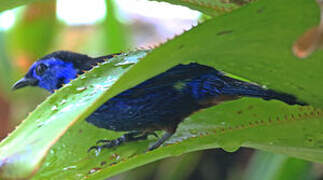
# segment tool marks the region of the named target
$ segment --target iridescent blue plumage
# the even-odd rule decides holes
[[[51,92],[56,89],[60,88],[62,84],[66,84],[67,83],[71,80],[76,78],[77,74],[77,71],[74,66],[72,62],[65,62],[61,59],[52,57],[52,58],[47,59],[37,62],[36,62],[31,66],[30,70],[27,74],[26,77],[34,78],[38,80],[38,86],[47,90]],[[36,69],[40,65],[38,64],[43,64],[49,69],[43,74],[38,74]]]
[[[294,96],[265,89],[257,85],[231,78],[218,71],[211,67],[194,63],[186,65],[178,65],[142,83],[115,96],[105,103],[86,119],[86,121],[98,127],[118,131],[131,131],[118,139],[106,142],[102,147],[110,147],[121,144],[122,142],[148,138],[147,136],[157,130],[162,130],[166,131],[165,135],[149,149],[155,149],[171,136],[176,130],[178,124],[191,114],[201,109],[216,105],[224,101],[236,99],[243,96],[254,97],[259,97],[267,100],[272,99],[280,100],[289,104],[297,104],[304,105],[304,103],[298,102]],[[112,57],[113,55],[96,58],[91,58],[87,56],[64,51],[60,51],[46,56],[35,63],[30,69],[24,79],[34,79],[30,85],[38,86],[51,91],[58,88],[63,84],[74,78],[84,70],[88,70],[90,66],[103,61],[103,59]],[[14,87],[19,88],[27,84],[19,85],[20,80]],[[43,69],[43,72],[37,72],[37,69]],[[39,67],[41,63],[43,67]],[[83,58],[85,60],[79,61]]]

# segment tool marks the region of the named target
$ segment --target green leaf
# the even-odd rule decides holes
[[[243,178],[246,180],[260,180],[258,179],[267,180],[294,180],[311,179],[315,179],[311,174],[311,163],[303,160],[292,158],[282,155],[272,154],[272,153],[257,151],[253,156],[248,166],[246,176]]]
[[[110,92],[115,92],[115,87],[126,89],[146,79],[166,70],[171,67],[179,63],[183,63],[196,62],[208,65],[224,71],[266,86],[269,88],[293,94],[302,100],[316,107],[323,107],[323,76],[321,68],[323,65],[323,54],[318,51],[305,60],[301,60],[294,56],[291,50],[293,43],[309,28],[319,23],[320,11],[315,1],[296,0],[291,3],[287,1],[280,2],[276,0],[270,1],[262,1],[250,4],[245,7],[226,15],[221,16],[201,24],[187,32],[177,37],[156,49],[148,56],[120,79],[119,84],[113,87]],[[137,72],[147,72],[138,74]],[[131,81],[128,80],[132,77]]]
[[[51,96],[31,113],[23,123],[10,135],[0,144],[0,177],[5,178],[26,178],[36,172],[44,158],[48,152],[50,147],[64,134],[69,127],[73,125],[76,121],[85,117],[94,110],[93,106],[103,94],[118,78],[121,75],[129,69],[133,63],[146,54],[146,51],[141,51],[119,56],[104,64],[100,65],[100,68],[94,68],[90,72],[83,75],[70,83]]]
[[[115,149],[105,150],[98,154],[91,153],[87,153],[87,149],[94,144],[96,140],[108,138],[112,139],[121,135],[103,129],[99,129],[83,121],[78,124],[73,126],[52,149],[43,166],[38,174],[36,174],[35,179],[47,179],[51,178],[56,179],[67,178],[74,179],[82,177],[87,177],[91,179],[104,179],[133,168],[141,166],[150,162],[173,156],[177,156],[184,153],[211,148],[222,148],[228,151],[236,151],[240,146],[251,147],[256,147],[259,149],[266,149],[256,145],[268,146],[277,152],[314,161],[323,162],[321,145],[322,119],[323,112],[309,107],[305,109],[297,106],[288,106],[283,103],[276,101],[266,103],[258,99],[245,98],[238,101],[226,103],[220,106],[214,107],[195,114],[180,124],[178,131],[171,140],[167,142],[168,146],[161,147],[151,152],[144,153],[148,147],[150,143],[156,141],[156,138],[151,138],[147,141],[142,141],[125,144]]]
[[[255,148],[284,154],[313,161],[323,162],[323,151],[322,147],[323,139],[323,110],[318,108],[323,107],[321,92],[323,88],[321,80],[322,54],[316,53],[309,59],[301,61],[294,57],[291,52],[291,45],[304,30],[318,22],[319,18],[319,10],[314,1],[302,0],[273,0],[256,2],[231,13],[206,22],[196,27],[153,51],[118,80],[112,87],[101,92],[100,96],[87,96],[93,89],[87,89],[80,95],[86,100],[87,104],[82,100],[75,101],[75,88],[97,83],[106,84],[101,78],[111,75],[102,67],[93,71],[103,73],[91,82],[82,82],[80,78],[72,83],[73,91],[67,91],[65,87],[52,97],[61,97],[68,93],[76,110],[64,112],[64,116],[60,113],[60,119],[71,120],[74,116],[80,119],[85,117],[107,100],[122,91],[179,63],[199,62],[264,85],[270,88],[294,94],[314,107],[289,106],[276,100],[266,102],[260,99],[244,98],[207,109],[197,113],[186,119],[179,127],[178,131],[168,142],[169,146],[164,146],[153,151],[144,153],[150,143],[156,141],[155,137],[145,141],[124,144],[116,149],[105,150],[98,154],[86,153],[87,149],[100,139],[112,139],[118,137],[120,133],[99,129],[82,121],[72,126],[53,147],[34,179],[57,179],[61,178],[74,179],[86,178],[93,179],[103,179],[142,165],[171,156],[175,156],[188,152],[212,148],[222,148],[228,151],[234,151],[242,146]],[[0,147],[17,146],[16,152],[29,146],[19,144],[23,139],[17,140],[12,135]],[[63,99],[49,98],[45,103],[49,103],[51,99],[52,106]],[[7,152],[5,157],[11,157],[15,161],[15,153]],[[37,118],[30,116],[26,122],[34,123]],[[45,140],[48,129],[46,133],[35,135],[38,140],[43,135]],[[25,130],[23,134],[33,132],[19,128],[15,134]],[[84,105],[84,109],[77,108],[77,104]],[[50,110],[40,112],[45,116]],[[54,130],[58,126],[51,121]],[[10,172],[2,167],[2,172]],[[67,128],[66,124],[58,127]],[[50,145],[43,143],[47,149]],[[0,164],[4,168],[4,163]]]
[[[242,146],[255,148],[284,154],[313,161],[323,162],[322,155],[322,110],[309,107],[288,106],[284,103],[275,101],[265,102],[259,99],[243,98],[243,99],[211,108],[195,114],[180,125],[176,134],[168,143],[172,145],[162,147],[152,152],[143,153],[151,142],[157,139],[126,144],[115,149],[105,150],[97,155],[85,153],[87,149],[98,139],[115,139],[119,134],[93,127],[84,122],[72,127],[67,133],[53,148],[40,172],[36,175],[36,179],[69,177],[67,178],[87,177],[91,179],[106,178],[136,167],[164,158],[198,150],[220,147],[228,151],[233,151]],[[320,71],[321,64],[319,52],[305,61],[300,61],[293,56],[290,50],[293,42],[306,28],[315,24],[318,20],[319,12],[315,3],[304,0],[288,1],[273,0],[257,2],[231,14],[207,22],[178,37],[153,51],[123,76],[107,93],[102,102],[122,91],[179,63],[196,62],[209,65],[260,83],[272,88],[297,95],[303,100],[318,107],[322,107],[321,84],[322,75]],[[295,82],[299,86],[290,86]],[[81,140],[75,142],[76,138]],[[288,11],[291,7],[292,11]]]
[[[181,5],[186,6],[194,10],[197,10],[202,12],[208,15],[215,16],[230,12],[248,3],[255,1],[256,0],[154,0],[152,1],[166,2],[178,5]]]

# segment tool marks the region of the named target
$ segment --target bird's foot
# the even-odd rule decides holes
[[[126,137],[122,136],[118,138],[113,140],[101,140],[97,141],[95,146],[91,146],[88,150],[88,152],[93,151],[91,150],[95,150],[99,152],[103,149],[106,148],[112,148],[118,146],[124,142],[125,142],[125,138]],[[101,145],[98,144],[103,144]]]
[[[149,135],[154,135],[155,137],[159,137],[158,136],[156,133],[152,132],[143,133],[141,132],[133,132],[125,134],[118,138],[113,140],[99,140],[97,141],[95,146],[91,146],[88,150],[88,152],[89,152],[95,149],[95,150],[99,152],[103,149],[107,148],[111,148],[116,147],[120,145],[125,142],[128,142],[140,140],[145,140],[147,139]],[[101,144],[103,145],[100,145]]]

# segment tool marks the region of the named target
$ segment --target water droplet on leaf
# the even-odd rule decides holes
[[[68,100],[64,99],[60,102],[61,105],[66,103],[67,101]]]
[[[240,142],[235,141],[231,139],[232,138],[231,136],[230,138],[230,139],[226,139],[229,138],[229,137],[224,138],[223,137],[221,137],[223,138],[219,139],[219,142],[218,142],[221,148],[225,151],[229,152],[233,152],[237,151],[240,147],[242,143]]]
[[[56,105],[55,105],[50,109],[53,111],[57,110],[58,109]]]
[[[75,89],[78,91],[82,91],[86,90],[86,87],[79,87]]]
[[[78,167],[74,165],[75,166],[69,166],[62,169],[65,171],[70,169],[74,169]]]
[[[224,151],[229,152],[233,152],[237,151],[240,147],[241,146],[223,146],[221,147]]]

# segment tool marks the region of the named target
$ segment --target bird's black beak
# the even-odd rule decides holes
[[[25,77],[23,78],[18,81],[12,86],[12,90],[20,89],[21,88],[27,86],[33,86],[37,85],[38,81],[37,79],[31,78],[27,78]]]

